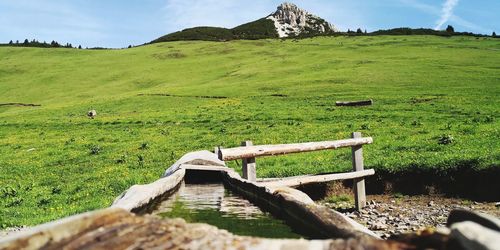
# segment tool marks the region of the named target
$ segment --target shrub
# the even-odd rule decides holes
[[[454,140],[453,136],[449,135],[441,135],[438,139],[438,144],[442,145],[446,145],[450,144],[454,142]]]
[[[93,155],[98,155],[101,151],[101,147],[98,145],[91,145],[89,149],[90,149],[90,154]]]
[[[144,150],[148,149],[149,148],[149,144],[147,142],[143,142],[139,148],[139,149]]]

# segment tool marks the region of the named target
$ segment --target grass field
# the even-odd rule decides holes
[[[0,227],[31,225],[90,210],[109,206],[115,197],[132,185],[154,181],[171,164],[187,152],[205,149],[212,150],[214,146],[232,147],[249,138],[255,144],[300,142],[349,138],[352,131],[361,131],[364,135],[374,137],[375,143],[365,147],[365,165],[382,173],[398,173],[406,171],[430,171],[443,178],[452,170],[464,167],[475,170],[499,168],[500,156],[499,132],[500,60],[500,40],[491,38],[412,36],[380,36],[376,37],[338,37],[280,41],[272,40],[217,42],[180,42],[164,43],[124,50],[76,50],[72,49],[0,48],[0,103],[39,103],[41,107],[0,106]],[[350,149],[259,159],[257,173],[261,178],[346,170],[350,168]],[[369,99],[374,99],[375,105],[368,107],[335,107],[335,101]],[[96,119],[87,119],[86,112],[93,107],[99,113]],[[204,98],[200,96],[223,96],[227,99]]]

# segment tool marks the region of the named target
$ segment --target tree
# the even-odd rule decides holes
[[[19,40],[16,40],[16,44],[19,44]]]
[[[11,41],[10,39],[9,45],[12,45],[13,43],[12,39]]]
[[[129,49],[132,48],[132,45],[129,45],[128,47]]]
[[[29,44],[29,43],[28,39],[25,39],[24,42],[25,45]]]
[[[446,29],[446,32],[450,33],[454,33],[455,31],[454,32],[454,27],[450,25],[448,25]]]
[[[50,47],[60,47],[60,44],[58,42],[54,41],[52,41],[50,45],[52,46]]]
[[[358,28],[356,32],[358,34],[362,34],[363,32],[361,28]]]
[[[82,46],[80,45],[79,44],[78,49],[82,49]]]
[[[495,32],[493,32],[492,35],[492,37],[496,37],[497,36]]]

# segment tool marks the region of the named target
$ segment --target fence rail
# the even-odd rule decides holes
[[[347,147],[359,146],[373,143],[373,139],[369,136],[364,138],[357,138],[332,141],[314,142],[291,144],[269,145],[244,146],[233,148],[223,148],[219,149],[219,159],[226,161],[231,160],[246,159],[258,157],[282,155],[296,153],[308,152],[332,149],[337,149]]]

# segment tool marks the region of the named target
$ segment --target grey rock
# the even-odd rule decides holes
[[[373,230],[379,231],[381,230],[385,230],[387,229],[387,225],[381,222],[376,222],[372,224],[371,223],[370,229]]]
[[[498,232],[500,232],[500,220],[492,216],[485,214],[475,213],[471,211],[463,210],[453,210],[448,217],[447,226],[450,227],[457,223],[469,221],[474,222],[484,227],[489,228]]]
[[[285,37],[299,35],[305,32],[314,32],[319,34],[333,32],[338,31],[333,25],[321,18],[317,16],[313,15],[291,3],[283,3],[278,7],[276,12],[267,17],[267,19],[274,20],[276,28],[280,37]]]
[[[460,244],[464,249],[477,250],[496,250],[500,249],[500,232],[484,227],[476,223],[469,221],[465,221],[467,222],[455,223],[451,228],[450,238],[454,240]]]

